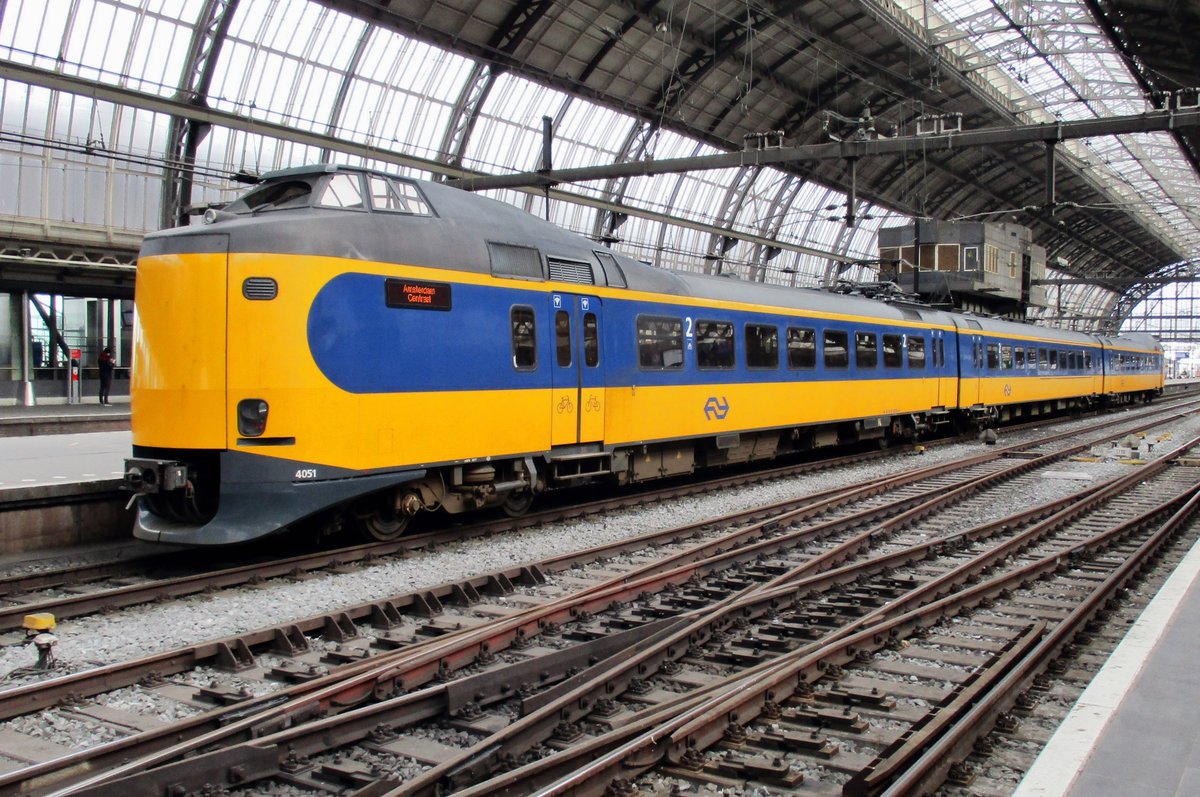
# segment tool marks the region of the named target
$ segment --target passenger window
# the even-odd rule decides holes
[[[789,327],[786,332],[787,338],[787,345],[788,367],[797,369],[804,368],[814,368],[816,364],[816,353],[815,330]]]
[[[882,335],[883,357],[884,368],[899,368],[903,366],[903,339],[901,335],[895,334],[886,334]]]
[[[1049,369],[1049,353],[1047,349],[1041,348],[1038,351],[1038,365],[1040,369],[1045,370]]]
[[[639,366],[646,369],[673,370],[683,368],[683,327],[682,320],[678,318],[651,316],[637,316],[637,331]]]
[[[536,366],[536,342],[534,312],[531,307],[512,307],[511,314],[511,330],[514,367],[520,370],[533,370]]]
[[[911,335],[907,337],[907,363],[909,368],[914,369],[923,369],[926,367],[925,340],[922,336]]]
[[[937,352],[937,364],[943,367],[946,363],[946,360],[944,350],[944,338],[938,338],[936,350]]]
[[[556,311],[555,322],[556,356],[558,367],[569,367],[572,363],[572,359],[570,327],[570,319],[567,311]]]
[[[848,333],[832,330],[825,330],[823,336],[824,364],[826,368],[845,368],[849,365],[848,348]]]
[[[1025,367],[1024,348],[1020,347],[1014,347],[1014,368],[1022,371]]]
[[[1065,370],[1067,367],[1066,352],[1061,350],[1058,353],[1058,367]]]
[[[1013,369],[1013,346],[1005,344],[1000,347],[1000,365],[1002,369],[1009,370]]]
[[[996,370],[999,366],[999,348],[997,344],[987,344],[986,348],[987,362],[987,368],[990,370]]]
[[[1084,353],[1084,366],[1086,370],[1091,371],[1093,368],[1093,363],[1092,354],[1090,351]]]
[[[584,343],[585,365],[588,367],[596,367],[599,361],[598,342],[598,322],[595,313],[585,313],[583,322],[584,332]]]
[[[735,364],[734,341],[734,327],[731,322],[697,321],[696,328],[697,366],[706,369],[732,369]]]
[[[746,361],[748,367],[773,369],[778,367],[778,331],[776,326],[747,324],[745,328]]]
[[[875,333],[867,332],[855,332],[855,364],[857,368],[875,368],[878,364],[877,339]]]
[[[319,204],[323,206],[350,209],[362,209],[364,205],[360,180],[357,174],[338,173],[333,175],[329,180],[321,194]]]

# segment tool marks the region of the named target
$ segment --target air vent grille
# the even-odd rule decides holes
[[[594,276],[590,264],[582,262],[548,259],[550,280],[582,284],[594,284]]]
[[[244,280],[242,288],[243,297],[249,300],[271,300],[277,297],[278,287],[276,282],[273,278],[257,277],[251,277]]]

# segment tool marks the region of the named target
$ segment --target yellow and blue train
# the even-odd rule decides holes
[[[269,535],[310,517],[331,531],[352,524],[378,540],[398,536],[415,513],[440,509],[455,513],[494,505],[519,515],[542,490],[583,484],[636,482],[855,441],[911,438],[944,424],[974,425],[1100,403],[1149,399],[1163,388],[1162,348],[1150,336],[1107,338],[861,298],[665,271],[637,262],[502,203],[451,188],[354,168],[326,165],[277,172],[225,208],[206,211],[205,223],[146,235],[138,263],[132,394],[133,456],[126,464],[126,485],[139,495],[138,538],[193,544],[230,544]]]

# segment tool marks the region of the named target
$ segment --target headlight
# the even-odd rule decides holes
[[[253,398],[240,401],[237,408],[238,430],[241,435],[247,437],[256,437],[262,435],[266,428],[269,409],[267,402],[261,399]]]

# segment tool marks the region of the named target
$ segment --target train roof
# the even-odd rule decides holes
[[[609,254],[620,264],[629,290],[828,314],[947,326],[968,326],[997,334],[1035,337],[1074,343],[1095,343],[1093,335],[1032,325],[815,290],[744,281],[736,278],[670,271],[646,264],[508,204],[439,183],[402,178],[379,171],[336,164],[313,164],[266,173],[260,184],[227,206],[230,211],[210,215],[206,220],[219,223],[184,227],[147,234],[142,253],[187,251],[188,241],[209,233],[226,233],[230,251],[323,255],[381,262],[394,262],[480,273],[493,273],[490,246],[498,244],[537,249],[541,258],[564,258],[591,263],[596,274],[597,253]],[[376,175],[384,179],[417,187],[427,206],[424,213],[396,213],[371,208],[365,198],[361,206],[329,207],[318,204],[317,193],[338,173]],[[300,188],[275,205],[251,206],[246,199],[284,185]]]

